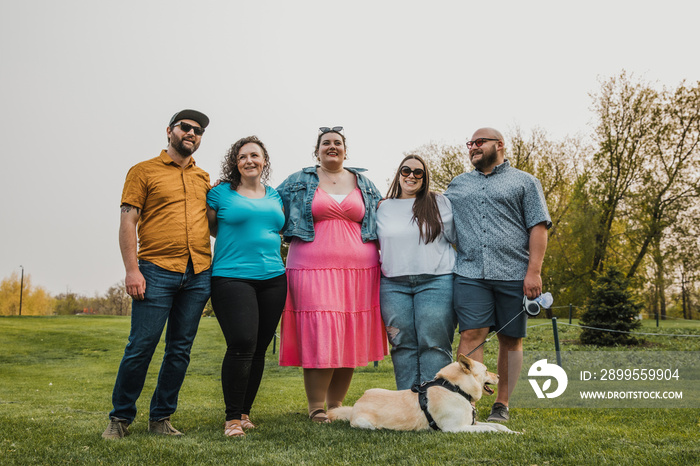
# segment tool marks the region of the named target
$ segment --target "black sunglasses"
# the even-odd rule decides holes
[[[470,149],[474,146],[478,148],[482,146],[486,141],[497,141],[500,139],[486,138],[478,138],[478,139],[471,141],[466,142],[466,146]]]
[[[319,130],[319,135],[324,134],[328,132],[335,132],[342,133],[344,129],[342,126],[336,126],[332,127],[320,127]]]
[[[200,136],[204,133],[205,129],[205,128],[194,126],[190,124],[184,122],[180,122],[173,125],[173,127],[178,126],[180,126],[181,130],[186,133],[189,133],[190,130],[193,130],[195,135]]]
[[[415,179],[422,179],[424,176],[425,172],[423,169],[417,168],[412,170],[410,167],[406,166],[402,166],[400,170],[400,174],[405,177],[408,177],[412,172]]]

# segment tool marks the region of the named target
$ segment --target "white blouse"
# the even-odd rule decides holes
[[[391,277],[426,274],[435,275],[440,275],[452,273],[455,261],[455,251],[451,244],[455,242],[455,231],[451,203],[445,196],[437,194],[437,202],[443,225],[443,233],[434,241],[426,245],[420,237],[420,233],[416,222],[412,219],[414,199],[385,199],[380,205],[377,211],[377,232],[380,245],[380,253],[381,269],[384,276]]]

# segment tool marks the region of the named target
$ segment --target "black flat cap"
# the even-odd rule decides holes
[[[180,111],[173,115],[168,125],[171,126],[178,121],[186,119],[196,121],[202,128],[206,128],[209,123],[209,118],[204,114],[198,111],[190,109],[186,109]]]

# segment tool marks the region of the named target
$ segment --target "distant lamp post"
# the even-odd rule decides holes
[[[21,275],[20,293],[19,310],[19,316],[21,316],[22,307],[23,289],[23,281],[24,269],[22,265],[20,265],[21,270],[22,268]]]

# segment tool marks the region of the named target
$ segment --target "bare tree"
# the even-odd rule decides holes
[[[650,135],[651,143],[647,145],[648,155],[645,161],[642,182],[631,199],[632,213],[637,229],[630,238],[637,247],[636,256],[627,273],[630,278],[634,276],[653,241],[660,245],[661,237],[698,198],[700,194],[700,87],[687,87],[682,84],[673,92],[663,94],[663,101],[655,115],[654,133]]]
[[[697,285],[700,278],[700,203],[696,202],[672,227],[668,247],[671,252],[671,267],[674,271],[675,281],[679,289],[680,306],[683,318],[692,319],[694,307],[697,314],[697,299],[693,299],[697,294]]]
[[[633,82],[623,71],[619,77],[614,77],[602,83],[601,91],[597,94],[593,94],[594,102],[593,109],[599,120],[594,134],[598,147],[592,168],[596,172],[594,189],[600,206],[600,212],[595,241],[595,250],[591,266],[593,272],[602,272],[614,223],[619,213],[619,207],[634,185],[638,183],[643,173],[644,162],[647,155],[646,147],[654,130],[655,114],[658,104],[658,93],[645,84]]]
[[[535,175],[541,183],[553,225],[549,232],[550,237],[558,232],[558,227],[571,205],[571,198],[576,180],[583,171],[586,159],[592,152],[592,148],[579,136],[567,137],[560,141],[552,140],[544,129],[537,127],[532,130],[528,139],[524,136],[520,128],[516,127],[507,137],[507,151],[506,155],[512,166]]]
[[[131,302],[131,298],[126,291],[124,279],[108,289],[104,296],[102,306],[102,311],[104,314],[125,316],[130,314]]]

